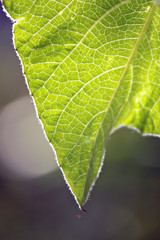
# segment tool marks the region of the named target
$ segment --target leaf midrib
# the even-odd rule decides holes
[[[156,8],[156,4],[155,1],[154,1],[150,9],[143,26],[142,27],[142,28],[135,44],[132,50],[127,62],[121,75],[118,82],[114,92],[112,96],[109,104],[108,104],[104,114],[103,118],[97,131],[97,132],[93,145],[91,152],[91,156],[89,161],[88,168],[86,176],[86,180],[84,185],[84,189],[80,205],[82,206],[83,202],[82,202],[85,196],[86,189],[88,180],[90,165],[91,167],[92,159],[94,162],[93,150],[93,148],[94,150],[101,128],[103,132],[103,128],[102,127],[105,120],[107,114],[111,106],[115,96],[118,91],[122,81],[124,78],[134,57],[141,42],[151,21],[154,14]]]

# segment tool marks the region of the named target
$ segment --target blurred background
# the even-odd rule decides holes
[[[133,130],[125,128],[120,129],[111,136],[108,144],[106,157],[102,171],[90,196],[90,198],[85,207],[88,213],[81,212],[64,181],[61,173],[57,166],[54,155],[43,134],[35,113],[31,98],[29,96],[21,70],[20,63],[13,48],[11,31],[12,23],[2,10],[2,6],[0,4],[0,240],[45,240],[62,239],[117,240],[160,240],[160,139],[151,137],[143,137]]]

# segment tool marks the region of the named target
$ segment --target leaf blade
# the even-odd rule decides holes
[[[156,5],[154,1],[136,1],[131,0],[117,1],[63,1],[58,5],[56,1],[42,1],[39,5],[39,1],[31,2],[23,0],[24,7],[18,5],[18,0],[13,0],[9,8],[5,5],[8,11],[14,19],[21,19],[14,25],[15,39],[15,45],[22,60],[29,87],[36,103],[39,117],[43,123],[47,137],[54,147],[57,153],[59,164],[62,169],[69,184],[80,206],[86,201],[89,191],[101,169],[101,159],[103,158],[107,140],[110,133],[114,128],[121,124],[129,125],[141,129],[137,124],[142,124],[143,120],[142,115],[137,122],[132,121],[135,118],[134,111],[130,111],[129,104],[135,109],[134,99],[140,94],[142,94],[141,88],[144,88],[146,79],[144,74],[143,80],[138,88],[136,84],[135,72],[137,67],[135,61],[137,54],[145,55],[143,49],[139,52],[139,47],[144,46],[141,43],[148,33],[147,31],[152,31],[151,21],[155,11],[158,19],[159,13],[159,8],[156,9]],[[159,23],[153,21],[154,25],[157,26],[157,35],[156,44],[159,43]],[[159,62],[158,53],[155,59]],[[134,92],[134,87],[138,89],[137,93]],[[156,74],[159,75],[159,67]],[[139,108],[141,113],[143,107]],[[38,25],[35,23],[39,19]],[[48,10],[50,7],[52,11]],[[56,3],[55,7],[52,6]]]

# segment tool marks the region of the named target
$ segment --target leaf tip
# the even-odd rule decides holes
[[[88,213],[88,211],[81,206],[81,210],[86,213]]]

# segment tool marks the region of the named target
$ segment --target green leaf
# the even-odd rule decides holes
[[[52,0],[3,0],[4,6],[11,17],[15,22],[13,30],[15,47],[22,61],[24,73],[31,93],[34,99],[39,117],[42,122],[48,139],[56,151],[59,164],[72,191],[80,207],[86,200],[89,192],[100,170],[105,153],[107,141],[110,134],[114,129],[122,125],[127,125],[138,129],[144,134],[160,134],[160,14],[159,1],[147,0],[62,0],[58,1]]]

